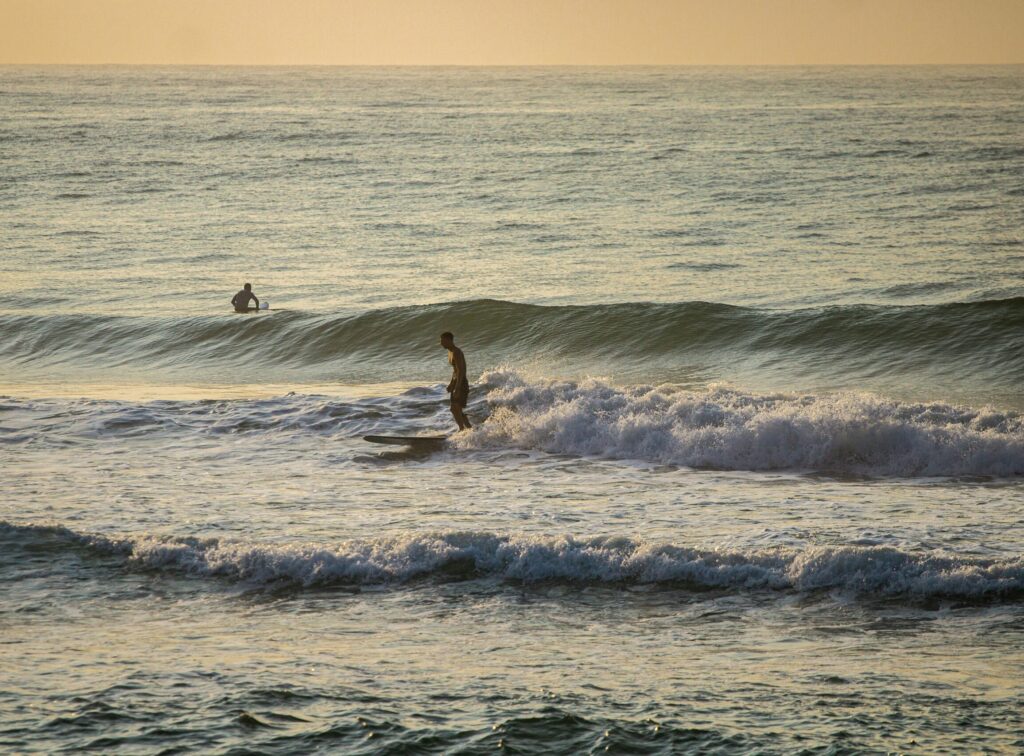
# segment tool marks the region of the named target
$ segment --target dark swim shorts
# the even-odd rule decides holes
[[[463,381],[451,392],[451,405],[454,406],[465,407],[468,402],[469,388],[468,381]]]

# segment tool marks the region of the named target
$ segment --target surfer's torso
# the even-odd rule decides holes
[[[256,300],[255,295],[250,291],[242,289],[232,298],[231,303],[237,312],[244,312],[248,310],[248,305],[251,300]]]

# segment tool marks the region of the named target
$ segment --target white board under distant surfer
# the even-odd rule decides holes
[[[447,436],[394,436],[368,435],[363,437],[364,440],[373,443],[381,444],[406,446],[421,449],[438,449],[442,447],[447,440]]]

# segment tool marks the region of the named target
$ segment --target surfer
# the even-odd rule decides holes
[[[464,411],[466,405],[468,401],[469,385],[467,376],[465,356],[462,350],[455,345],[453,333],[445,331],[440,337],[440,344],[448,350],[448,361],[453,370],[452,378],[446,389],[451,394],[450,405],[452,414],[461,431],[472,427]]]
[[[230,302],[234,308],[235,312],[244,313],[249,311],[248,303],[252,299],[255,303],[255,309],[259,309],[260,304],[258,299],[252,292],[252,287],[251,283],[245,283],[243,289],[236,293]]]

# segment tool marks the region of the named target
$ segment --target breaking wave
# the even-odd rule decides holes
[[[582,381],[528,380],[514,371],[494,371],[483,375],[491,412],[489,420],[455,442],[463,449],[520,447],[553,453],[642,460],[653,463],[735,470],[815,470],[879,476],[1012,476],[1024,474],[1024,419],[1016,413],[935,403],[907,403],[854,393],[814,395],[757,394],[721,387],[696,392],[671,385],[619,387],[599,380]]]
[[[887,546],[821,546],[759,550],[713,550],[647,542],[625,537],[551,537],[470,532],[413,534],[325,544],[275,545],[244,541],[152,535],[106,535],[77,532],[59,525],[22,525],[0,522],[0,536],[39,548],[47,543],[57,551],[71,545],[124,558],[131,567],[237,581],[256,587],[402,584],[420,578],[489,578],[530,583],[551,582],[618,584],[682,584],[701,589],[811,592],[830,590],[874,597],[953,597],[973,600],[1020,594],[1024,589],[1024,557],[988,559],[944,553],[911,551]]]
[[[532,377],[513,370],[486,371],[472,389],[469,413],[477,421],[472,431],[451,438],[449,451],[460,454],[517,448],[549,453],[721,470],[815,472],[874,477],[960,477],[1009,478],[1024,475],[1024,417],[1018,412],[934,402],[905,402],[864,393],[756,393],[719,385],[695,391],[675,384],[621,386],[595,378],[579,381]],[[402,435],[444,432],[451,425],[442,384],[413,387],[394,395],[346,399],[314,394],[291,394],[260,399],[129,402],[102,400],[25,400],[10,398],[0,404],[0,445],[74,445],[160,434],[164,436],[214,437],[240,434],[265,436],[265,441],[287,444],[297,436],[356,437],[366,434]]]

